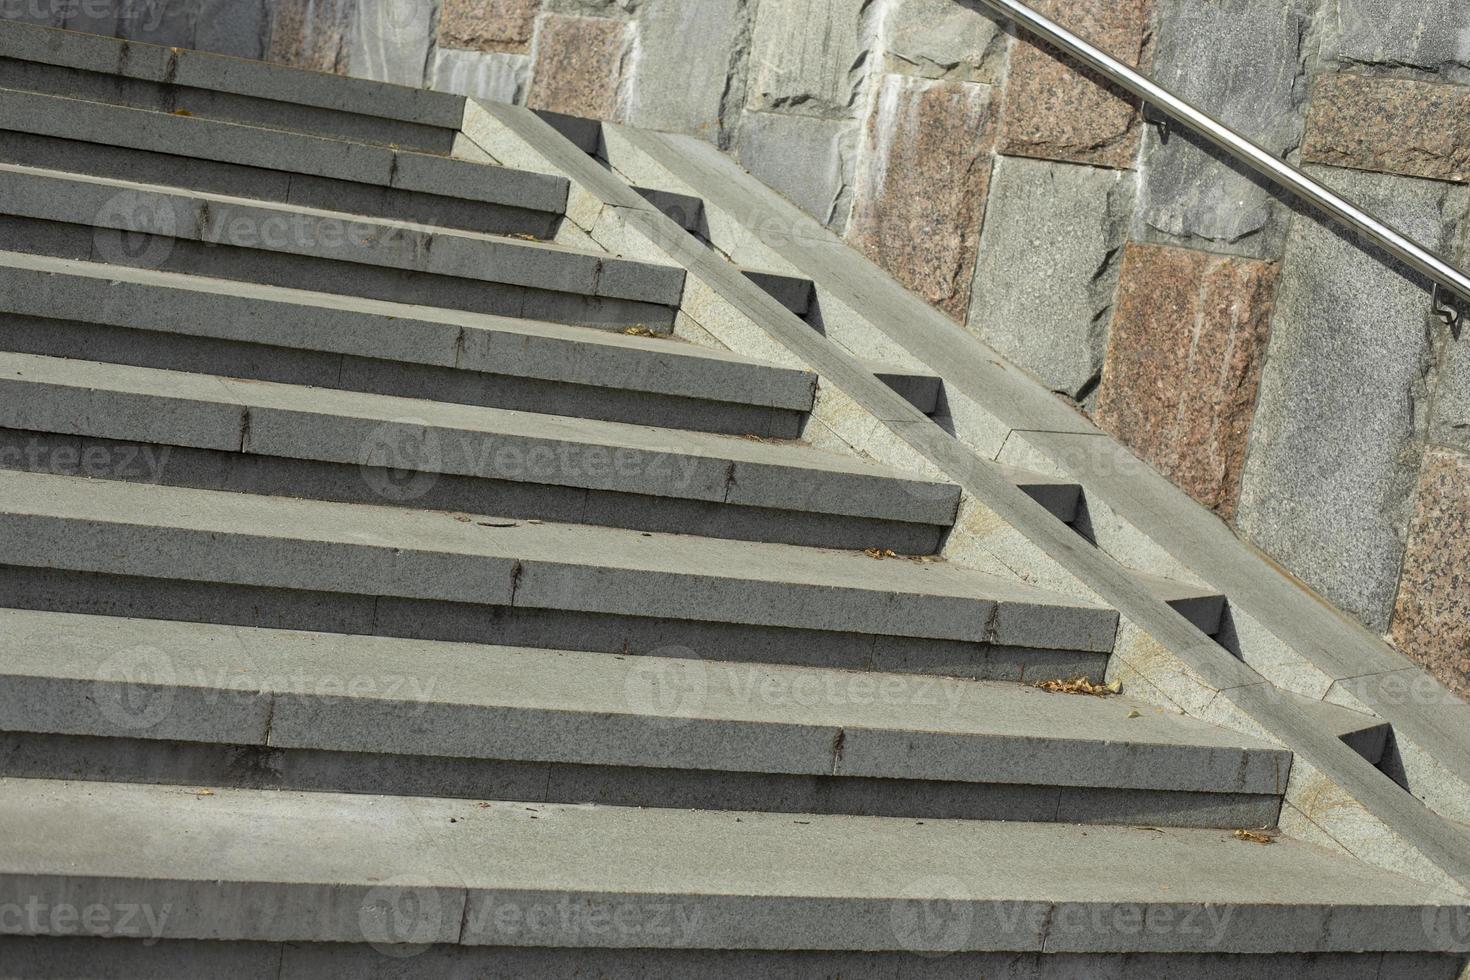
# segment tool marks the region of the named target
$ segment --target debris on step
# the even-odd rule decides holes
[[[1069,679],[1055,679],[1038,681],[1033,686],[1039,689],[1052,693],[1086,695],[1100,697],[1105,697],[1120,694],[1122,689],[1121,681],[1114,681],[1099,685],[1092,683],[1085,675]]]
[[[1274,844],[1279,831],[1267,827],[1260,830],[1238,829],[1232,833],[1235,838],[1244,841],[1264,845]]]

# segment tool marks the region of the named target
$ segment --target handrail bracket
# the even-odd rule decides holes
[[[1457,296],[1440,284],[1436,283],[1433,288],[1432,303],[1434,313],[1450,330],[1453,338],[1459,341],[1464,321],[1464,311]]]

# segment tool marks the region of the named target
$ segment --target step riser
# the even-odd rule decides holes
[[[333,179],[35,135],[10,131],[0,134],[0,162],[194,190],[490,234],[529,235],[546,241],[555,237],[561,216],[546,212]]]
[[[543,320],[609,330],[640,326],[664,333],[671,332],[675,314],[673,307],[638,301],[555,292],[507,284],[401,270],[313,256],[114,231],[52,221],[0,216],[0,239],[30,254],[200,275],[233,280],[489,314]]]
[[[351,141],[366,142],[446,155],[452,150],[456,131],[452,129],[209,90],[76,70],[59,66],[0,58],[0,87],[167,112],[183,109],[196,116]]]
[[[879,542],[904,554],[927,555],[938,550],[944,528],[806,512],[735,506],[722,503],[447,474],[394,472],[384,468],[63,434],[0,428],[0,469],[97,478],[180,487],[475,514],[851,550],[860,550]],[[654,461],[676,471],[678,460]]]
[[[826,631],[451,602],[367,594],[316,591],[207,581],[204,576],[180,580],[13,564],[0,566],[0,592],[8,608],[338,633],[642,655],[697,656],[707,660],[783,664],[1023,682],[1082,676],[1101,682],[1108,658],[1106,654]],[[97,553],[106,547],[94,537]]]
[[[191,980],[198,977],[271,977],[277,980],[362,980],[392,977],[450,978],[560,978],[576,976],[608,980],[648,980],[667,977],[699,977],[711,980],[807,980],[839,977],[847,980],[1151,980],[1368,980],[1457,980],[1462,961],[1459,957],[1401,953],[1236,955],[1228,954],[1149,954],[957,953],[939,956],[899,952],[847,953],[621,949],[580,949],[438,946],[401,948],[345,943],[249,943],[101,938],[75,934],[68,936],[0,937],[0,957],[18,977],[66,980],[104,970],[109,980]],[[678,935],[677,907],[632,902],[599,909],[605,922],[618,907],[632,912],[632,920],[669,937]],[[949,923],[940,907],[931,927],[942,931]],[[547,914],[560,914],[559,906],[543,906]]]
[[[345,390],[529,412],[544,412],[553,407],[559,414],[588,419],[733,435],[757,435],[764,438],[795,439],[801,434],[806,413],[730,402],[708,401],[612,387],[599,387],[352,356],[328,352],[277,347],[212,338],[0,313],[0,350]]]
[[[338,792],[468,799],[822,814],[1220,828],[1275,826],[1280,800],[1262,795],[969,783],[472,759],[303,748],[287,748],[28,732],[13,722],[0,738],[0,776],[256,789]],[[57,688],[45,697],[65,696]]]

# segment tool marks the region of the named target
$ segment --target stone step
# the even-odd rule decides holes
[[[770,443],[718,435],[345,391],[17,353],[0,353],[0,446],[0,467],[63,473],[63,455],[84,475],[195,488],[446,510],[854,550],[880,545],[909,554],[933,554],[957,515],[959,488],[797,443]],[[89,467],[86,460],[103,458],[157,461],[155,465]]]
[[[640,326],[668,333],[682,294],[684,270],[540,243],[142,184],[0,164],[0,224],[15,247],[37,253],[344,294],[614,329]]]
[[[983,679],[1032,680],[1079,674],[1100,677],[1118,625],[1113,610],[944,562],[874,558],[862,553],[375,506],[323,502],[0,470],[0,538],[6,541],[0,587],[8,606],[224,623],[628,653],[655,653],[679,645],[701,658],[946,674]]]
[[[633,336],[555,324],[10,252],[0,252],[0,349],[530,411],[556,405],[561,414],[663,427],[788,439],[798,437],[813,398],[815,375],[668,338]],[[1053,484],[1056,506],[1065,507],[1064,484]]]
[[[373,943],[382,955],[403,943],[582,949],[581,968],[594,970],[605,948],[793,951],[1231,954],[1464,951],[1470,938],[1454,926],[1464,907],[1458,897],[1290,839],[1265,846],[1235,839],[1228,831],[627,808],[21,779],[0,781],[0,902],[15,909],[56,907],[150,910],[140,921],[93,917],[87,925],[102,934],[157,940]],[[18,932],[42,935],[55,927],[35,915]]]
[[[865,365],[876,377],[902,396],[924,414],[934,416],[940,412],[943,387],[942,379],[927,371],[898,367],[874,361],[864,361]]]
[[[1221,631],[1227,604],[1225,596],[1207,586],[1197,586],[1181,581],[1130,569],[1135,578],[1147,585],[1156,597],[1163,600],[1206,635],[1214,636]]]
[[[0,727],[12,737],[0,774],[302,789],[716,809],[1224,827],[1274,826],[1292,757],[1268,744],[1121,697],[1103,699],[1053,694],[1022,685],[911,676],[281,631],[0,609],[0,681],[6,691]],[[229,765],[243,750],[256,752],[256,766]]]
[[[180,188],[492,234],[527,234],[540,239],[552,239],[565,209],[568,187],[566,179],[381,146],[50,95],[0,89],[0,162]]]
[[[463,120],[465,98],[455,95],[133,41],[0,21],[0,87],[61,95],[172,113],[177,112],[270,128],[448,154]]]

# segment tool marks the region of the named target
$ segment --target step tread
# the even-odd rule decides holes
[[[161,271],[124,267],[17,252],[0,252],[0,274],[8,287],[0,293],[0,308],[15,312],[371,358],[651,392],[810,411],[816,375],[714,348],[553,323]]]
[[[895,949],[905,937],[899,923],[935,900],[966,909],[968,927],[947,948],[1064,951],[1175,951],[1244,952],[1466,949],[1470,941],[1450,928],[1463,903],[1457,897],[1289,839],[1261,847],[1220,831],[647,809],[261,791],[0,779],[0,830],[9,844],[0,857],[0,899],[86,903],[98,896],[172,909],[157,938],[359,941],[375,927],[371,912],[416,898],[424,929],[410,933],[420,943],[604,946],[607,940],[553,914],[508,924],[496,906],[566,902],[598,908],[613,903],[668,903],[684,913],[684,929],[623,939],[698,948]],[[1114,916],[1125,914],[1181,927],[1121,930]]]
[[[677,307],[681,300],[685,274],[684,269],[584,251],[553,243],[513,238],[157,185],[26,167],[0,164],[0,212],[35,219],[122,230],[144,230],[199,242],[233,244],[232,230],[242,225],[253,230],[244,247],[424,273],[607,298],[636,300]],[[146,227],[134,228],[139,218],[116,205],[119,200],[136,201],[146,214]],[[300,234],[265,235],[260,232],[279,226],[300,228]]]
[[[58,138],[342,180],[494,204],[506,204],[558,214],[564,213],[569,185],[565,178],[370,144],[206,118],[18,90],[0,89],[3,129]]]
[[[14,699],[3,717],[5,729],[431,756],[949,781],[1276,795],[1283,791],[1292,755],[1267,743],[1129,699],[1057,695],[1019,684],[666,657],[640,657],[0,609],[0,671]],[[119,726],[97,708],[97,680],[139,649],[157,666],[152,687],[171,707],[157,727]],[[43,681],[45,694],[27,697],[24,679]],[[384,679],[355,691],[344,679]],[[72,699],[59,693],[65,680],[76,685]],[[392,725],[392,718],[413,718],[412,726]]]
[[[198,88],[280,102],[298,104],[457,130],[463,118],[465,98],[441,92],[209,53],[20,23],[14,20],[0,22],[0,57],[31,61],[188,88]]]
[[[944,562],[875,560],[861,553],[562,524],[477,520],[465,515],[144,485],[0,470],[0,526],[7,536],[9,564],[132,575],[548,609],[825,630],[1095,652],[1111,650],[1118,618],[1113,610]]]
[[[357,465],[388,465],[419,471],[721,502],[732,505],[809,511],[941,525],[952,523],[959,498],[958,487],[800,443],[754,441],[731,436],[329,389],[0,351],[0,427]],[[401,436],[423,447],[423,460],[406,461],[383,455],[383,447]],[[534,452],[552,459],[532,463]]]

